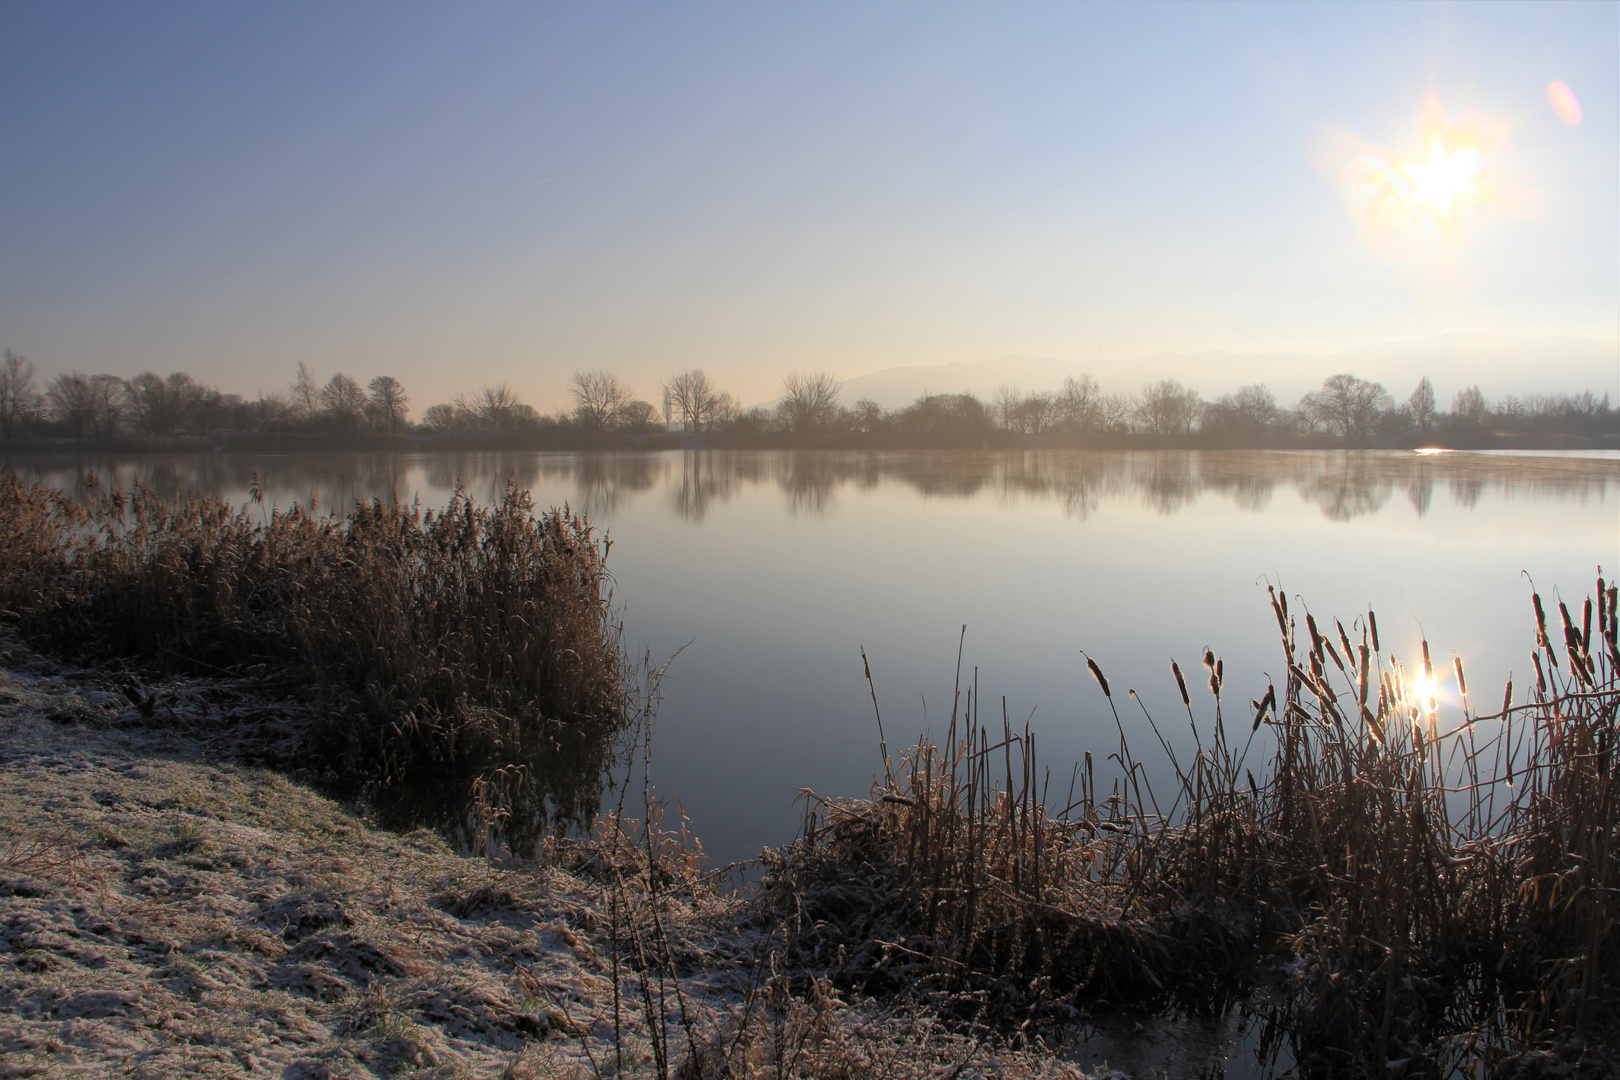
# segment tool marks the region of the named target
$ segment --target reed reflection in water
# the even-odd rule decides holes
[[[729,861],[790,838],[798,821],[792,797],[803,786],[830,795],[863,793],[877,763],[875,732],[858,650],[870,653],[891,745],[948,717],[959,636],[968,625],[962,671],[1020,722],[1032,712],[1056,784],[1066,784],[1068,763],[1118,744],[1113,722],[1083,672],[1082,647],[1160,717],[1180,709],[1168,662],[1195,663],[1206,644],[1224,657],[1233,701],[1262,697],[1277,660],[1264,580],[1278,582],[1322,619],[1377,608],[1393,653],[1410,661],[1423,630],[1441,657],[1463,656],[1471,686],[1500,688],[1510,672],[1524,685],[1532,641],[1525,639],[1529,571],[1542,591],[1585,595],[1598,563],[1612,573],[1620,555],[1620,455],[1363,452],[710,452],[556,454],[192,455],[11,461],[24,477],[67,488],[140,482],[169,497],[194,489],[244,501],[255,475],[268,501],[345,510],[355,501],[393,496],[441,507],[459,485],[480,502],[495,500],[512,477],[542,506],[569,504],[612,536],[610,566],[630,648],[660,661],[679,650],[657,721],[655,777],[678,797],[712,856]],[[1132,743],[1156,746],[1140,715],[1136,718]]]

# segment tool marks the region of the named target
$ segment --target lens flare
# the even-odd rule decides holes
[[[1581,105],[1573,92],[1564,82],[1555,80],[1549,83],[1546,90],[1547,97],[1554,111],[1563,122],[1570,126],[1576,126],[1580,124],[1582,117]]]

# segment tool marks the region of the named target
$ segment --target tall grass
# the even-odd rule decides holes
[[[307,682],[326,701],[330,720],[320,752],[340,775],[374,784],[421,781],[533,756],[560,742],[621,724],[626,708],[625,665],[607,599],[606,543],[566,508],[536,515],[527,493],[510,484],[497,505],[480,507],[460,491],[441,512],[381,500],[355,507],[345,518],[301,508],[234,507],[216,498],[188,496],[169,502],[138,486],[130,493],[94,489],[83,499],[20,481],[8,471],[0,473],[0,609],[27,635],[68,654],[131,656],[198,673],[245,672],[260,664]]]
[[[943,743],[924,742],[893,763],[867,799],[810,799],[801,838],[770,856],[765,902],[797,925],[798,961],[868,990],[920,992],[957,1014],[1024,1021],[1102,1002],[1221,1009],[1246,993],[1269,966],[1287,973],[1287,1017],[1302,1071],[1310,1075],[1440,1074],[1460,1065],[1533,1069],[1544,1059],[1609,1063],[1620,1022],[1620,878],[1614,851],[1620,820],[1612,763],[1620,693],[1616,590],[1601,579],[1578,618],[1561,603],[1553,627],[1537,594],[1533,685],[1484,710],[1470,698],[1461,660],[1437,674],[1426,642],[1408,667],[1381,652],[1374,613],[1326,631],[1272,592],[1288,677],[1230,720],[1221,660],[1206,651],[1197,694],[1178,663],[1171,668],[1196,745],[1187,761],[1160,737],[1177,783],[1156,794],[1119,723],[1120,743],[1103,763],[1104,787],[1091,754],[1055,792],[1042,770],[1034,731],[982,713],[977,687],[960,687]],[[1453,677],[1464,707],[1442,725],[1433,679]],[[1118,704],[1101,665],[1086,660],[1108,710]]]

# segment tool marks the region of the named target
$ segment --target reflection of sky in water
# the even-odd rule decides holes
[[[1461,653],[1474,695],[1491,700],[1511,670],[1524,685],[1531,642],[1527,573],[1576,603],[1590,591],[1598,563],[1612,574],[1620,563],[1620,456],[1363,453],[703,453],[680,454],[182,455],[91,462],[104,483],[143,481],[165,494],[197,489],[242,499],[255,472],[269,501],[338,507],[389,492],[441,506],[459,480],[479,500],[493,499],[512,476],[543,505],[567,502],[612,533],[612,568],[631,646],[660,658],[691,642],[672,667],[656,741],[655,777],[678,796],[714,856],[728,860],[789,838],[796,822],[792,796],[802,786],[840,795],[863,791],[877,765],[876,738],[858,654],[867,647],[891,744],[948,719],[959,629],[968,624],[963,681],[978,677],[986,710],[1005,704],[1015,724],[1033,713],[1054,790],[1066,790],[1070,765],[1088,748],[1102,757],[1117,745],[1112,722],[1077,650],[1095,655],[1120,691],[1135,687],[1172,739],[1187,729],[1168,667],[1172,655],[1191,668],[1206,644],[1226,658],[1229,719],[1242,713],[1281,666],[1262,578],[1278,581],[1319,615],[1351,620],[1373,604],[1388,652],[1410,663],[1425,631],[1443,670]],[[75,467],[16,462],[23,475],[70,487],[79,482]],[[1141,713],[1122,711],[1139,755],[1153,760]],[[1214,719],[1208,692],[1195,702],[1200,728]]]

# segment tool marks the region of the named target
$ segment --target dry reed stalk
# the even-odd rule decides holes
[[[1612,767],[1620,693],[1620,641],[1615,588],[1599,578],[1598,603],[1566,618],[1562,643],[1545,634],[1545,607],[1535,595],[1538,684],[1533,700],[1483,716],[1470,709],[1461,658],[1454,660],[1461,720],[1442,729],[1438,700],[1417,690],[1398,661],[1381,653],[1375,614],[1358,621],[1359,643],[1336,621],[1338,650],[1307,612],[1303,639],[1284,596],[1271,592],[1289,677],[1258,701],[1243,745],[1229,745],[1221,715],[1222,661],[1204,651],[1215,715],[1204,740],[1179,665],[1171,665],[1198,747],[1190,763],[1171,759],[1180,791],[1162,814],[1119,725],[1118,776],[1106,797],[1095,782],[1090,755],[1074,772],[1081,794],[1054,816],[1037,793],[1035,735],[980,723],[977,679],[944,745],[921,741],[865,800],[808,797],[804,830],[794,845],[768,854],[763,903],[802,925],[796,962],[866,991],[918,993],[964,1018],[1009,1020],[1101,998],[1217,1006],[1243,991],[1245,974],[1267,955],[1290,961],[1290,1022],[1302,1070],[1310,1074],[1379,1073],[1399,1059],[1414,1069],[1506,1068],[1548,1048],[1589,1057],[1620,1029],[1620,933],[1612,897],[1620,894],[1614,847],[1620,824]],[[1096,658],[1085,659],[1112,712],[1112,690]],[[1247,757],[1262,726],[1268,760],[1250,767]],[[1420,670],[1433,679],[1428,642],[1421,643]]]

